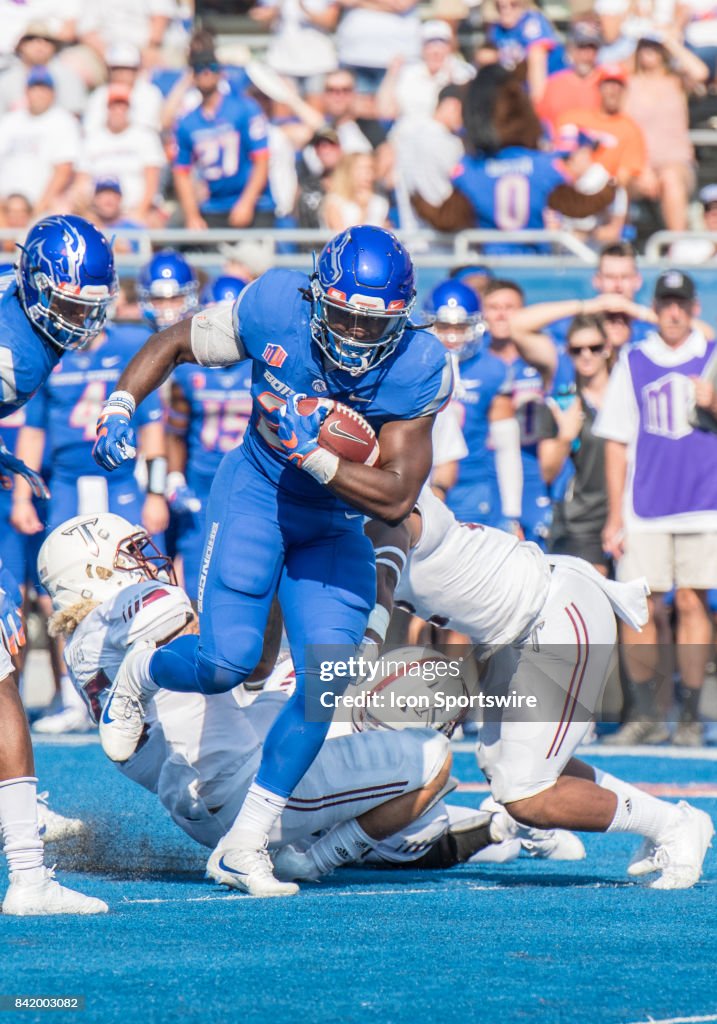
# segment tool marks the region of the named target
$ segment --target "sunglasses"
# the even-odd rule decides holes
[[[207,63],[209,64],[194,65],[193,70],[194,74],[198,75],[206,72],[217,73],[221,72],[221,65],[217,63]]]
[[[605,348],[605,342],[599,344],[578,346],[569,346],[568,351],[570,355],[575,357],[586,351],[596,355],[602,353]]]
[[[354,86],[326,86],[324,91],[328,93],[346,94],[350,93],[354,91]]]

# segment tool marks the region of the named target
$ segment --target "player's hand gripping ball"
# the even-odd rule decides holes
[[[321,447],[346,460],[371,466],[375,465],[379,457],[379,446],[376,433],[363,416],[345,404],[331,401],[331,407],[321,424],[317,439]],[[312,415],[327,399],[306,398],[297,402],[297,410],[303,415]]]

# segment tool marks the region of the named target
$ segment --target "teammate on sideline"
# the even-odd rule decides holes
[[[424,486],[415,511],[399,528],[376,525],[377,560],[393,560],[399,580],[394,597],[424,618],[440,615],[449,627],[469,636],[486,662],[481,682],[487,693],[537,696],[538,708],[513,716],[502,709],[486,709],[477,748],[478,761],[489,781],[493,797],[519,822],[543,829],[637,833],[645,842],[627,869],[631,875],[660,874],[650,885],[658,890],[688,888],[697,883],[714,830],[710,816],[682,801],[676,805],[654,798],[635,787],[573,758],[602,694],[616,639],[615,613],[638,629],[647,621],[645,581],[621,584],[603,579],[587,562],[567,556],[544,556],[538,547],[497,530],[460,524],[431,491]],[[286,848],[276,860],[277,874],[298,879],[315,877],[322,857]],[[389,614],[392,597],[383,587],[379,594],[383,616]],[[557,706],[559,719],[550,713]]]
[[[228,877],[256,896],[292,895],[298,887],[276,881],[266,850],[267,836],[320,748],[330,723],[319,720],[315,660],[325,660],[328,648],[361,643],[375,598],[374,556],[357,511],[397,523],[411,510],[431,467],[431,433],[434,415],[449,399],[453,382],[449,358],[436,338],[408,321],[416,299],[411,257],[393,235],[380,228],[359,225],[338,235],[324,247],[312,276],[274,268],[252,283],[234,306],[207,311],[154,336],[130,363],[99,421],[95,458],[109,470],[135,455],[135,436],[130,422],[136,405],[181,362],[229,366],[249,357],[253,364],[253,413],[243,444],[226,455],[213,482],[207,512],[208,531],[199,590],[200,638],[182,637],[156,652],[137,649],[118,676],[102,717],[101,734],[105,751],[115,760],[127,759],[143,727],[141,708],[156,686],[209,693],[228,691],[247,678],[258,660],[271,601],[278,592],[297,672],[297,689],[268,734],[260,769],[235,823],[209,859],[212,866],[223,865]],[[349,463],[317,445],[325,409],[303,417],[297,405],[304,395],[329,396],[359,409],[379,434],[382,468]],[[150,659],[153,687],[142,684],[142,670]]]
[[[7,280],[0,303],[0,380],[3,388],[0,415],[7,415],[24,405],[52,371],[66,351],[87,344],[100,332],[118,288],[113,257],[106,239],[89,222],[75,216],[52,216],[39,221],[30,231],[23,246],[16,269],[15,281]],[[1,618],[11,629],[3,628],[0,652],[0,822],[11,881],[2,905],[4,915],[92,914],[108,911],[105,902],[62,887],[43,864],[43,847],[38,828],[37,789],[31,741],[10,658],[23,638],[17,634],[22,628],[13,599],[2,580]],[[22,474],[38,495],[48,493],[41,479],[2,447],[0,451],[0,474]]]

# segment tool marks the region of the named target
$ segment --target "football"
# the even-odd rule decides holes
[[[322,424],[318,437],[321,447],[348,461],[374,466],[379,457],[379,447],[376,433],[363,416],[345,404],[336,402]],[[309,398],[298,402],[298,411],[303,415],[310,415],[326,400]]]

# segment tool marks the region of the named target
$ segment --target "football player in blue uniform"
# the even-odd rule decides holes
[[[423,309],[435,316],[434,331],[455,358],[456,385],[454,399],[468,454],[456,464],[453,479],[445,479],[439,470],[433,472],[432,485],[434,490],[443,490],[446,502],[460,521],[484,524],[507,529],[515,528],[520,516],[522,483],[519,432],[511,399],[505,392],[508,373],[505,363],[482,346],[485,329],[480,303],[474,291],[459,280],[450,278],[434,287]]]
[[[15,412],[38,390],[66,351],[88,344],[102,329],[109,307],[118,291],[112,251],[101,232],[82,218],[71,216],[52,216],[38,222],[29,232],[21,251],[14,279],[7,277],[0,284],[0,380],[1,386],[0,417]],[[0,795],[0,822],[11,881],[2,905],[3,914],[21,915],[106,912],[106,903],[62,887],[45,867],[37,820],[37,797],[32,748],[23,706],[14,679],[10,653],[16,653],[22,628],[14,598],[20,600],[10,574],[4,569],[0,578]],[[37,495],[47,493],[41,478],[2,446],[0,450],[0,475],[21,474]]]
[[[329,724],[319,696],[328,689],[342,693],[348,681],[331,667],[362,641],[367,629],[382,638],[388,623],[368,620],[375,601],[375,568],[372,547],[363,532],[362,513],[398,523],[411,511],[432,462],[431,435],[434,415],[449,399],[453,383],[449,356],[435,337],[409,321],[416,298],[411,257],[393,235],[377,227],[361,226],[344,231],[325,245],[312,276],[281,269],[270,270],[245,289],[236,304],[217,306],[152,337],[125,371],[99,422],[95,458],[110,469],[134,455],[136,441],[131,421],[136,406],[177,364],[232,365],[248,357],[252,364],[253,413],[243,443],[225,456],[213,481],[207,511],[207,536],[199,584],[200,638],[180,638],[158,650],[130,650],[102,715],[101,734],[104,750],[116,761],[129,756],[142,729],[142,705],[157,686],[209,693],[228,690],[248,678],[259,658],[273,594],[278,594],[297,671],[297,690],[268,735],[261,766],[234,825],[211,856],[208,869],[216,879],[259,896],[291,895],[297,886],[277,882],[266,849],[267,833],[323,743]],[[379,435],[381,467],[348,462],[319,445],[318,436],[327,406],[309,415],[299,414],[299,401],[306,396],[336,399],[360,410]]]
[[[248,426],[252,408],[252,373],[250,360],[232,366],[220,368],[201,367],[185,364],[177,367],[172,376],[167,421],[167,438],[169,469],[167,492],[176,523],[176,551],[180,555],[184,587],[193,603],[197,601],[201,559],[204,545],[206,507],[213,478],[224,455],[240,444]],[[206,285],[200,297],[204,306],[236,300],[248,282],[225,275]]]

